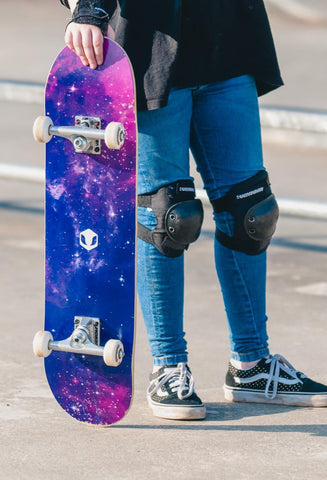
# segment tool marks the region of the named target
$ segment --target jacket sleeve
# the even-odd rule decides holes
[[[114,10],[116,8],[117,4],[116,0],[79,0],[73,13],[72,17],[71,22],[78,23],[85,23],[97,26],[105,33],[107,29],[109,21],[110,15]],[[69,9],[69,0],[60,0],[61,3]]]
[[[105,9],[103,10],[107,10],[115,8],[117,4],[117,0],[79,0],[77,6],[79,5],[83,8],[86,8],[91,9],[95,7],[99,7]],[[70,8],[69,1],[70,0],[60,0],[60,3],[65,6],[65,7]]]

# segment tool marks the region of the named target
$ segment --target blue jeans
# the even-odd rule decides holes
[[[189,147],[191,149],[210,200],[220,198],[234,185],[254,175],[263,168],[260,123],[256,87],[252,77],[246,75],[232,79],[202,86],[182,89],[173,88],[170,93],[168,105],[164,108],[152,111],[141,111],[138,115],[139,141],[139,194],[152,192],[164,185],[178,180],[190,178],[189,161]],[[142,311],[146,326],[152,354],[155,365],[167,365],[187,361],[187,347],[183,326],[184,271],[183,256],[172,258],[163,256],[154,246],[138,239],[138,292]],[[214,243],[216,268],[223,296],[230,334],[231,358],[243,361],[254,361],[269,354],[265,307],[266,253],[254,256],[225,248],[215,238]],[[233,230],[233,220],[229,213],[214,214],[215,224],[229,235]],[[139,207],[138,218],[140,223],[151,229],[157,224],[152,210]]]

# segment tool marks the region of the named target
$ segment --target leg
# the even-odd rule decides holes
[[[183,254],[173,259],[164,255],[152,244],[138,239],[138,293],[146,326],[155,368],[150,377],[150,383],[147,393],[148,402],[154,415],[165,418],[185,420],[205,418],[205,407],[194,391],[194,383],[192,375],[187,365],[187,346],[184,337],[183,322],[184,271]],[[139,195],[153,192],[165,185],[184,179],[189,179],[189,147],[191,112],[191,90],[173,90],[170,96],[168,106],[160,110],[138,113],[139,135]],[[155,215],[148,208],[138,207],[138,221],[151,231],[156,225]]]
[[[266,264],[266,253],[251,255],[227,248],[215,239],[215,255],[217,272],[220,281],[229,323],[232,362],[230,362],[224,387],[226,400],[250,402],[271,403],[299,406],[327,406],[327,386],[313,381],[297,370],[281,355],[269,356],[265,308]],[[251,177],[263,169],[258,108],[254,83],[251,77],[244,76],[225,82],[200,88],[195,93],[192,136],[192,148],[201,174],[210,199],[214,200],[222,197],[234,185]],[[215,214],[216,226],[231,237],[234,228],[233,219],[228,212]]]
[[[153,360],[155,365],[169,365],[187,361],[186,342],[184,338],[183,321],[184,270],[183,255],[176,258],[170,258],[163,255],[151,244],[139,239],[138,244],[138,292],[143,315],[147,330]],[[139,194],[152,192],[165,185],[181,179],[189,179],[189,144],[191,109],[191,96],[189,90],[173,90],[167,107],[158,110],[138,113],[139,141],[139,161],[138,176]],[[149,229],[155,228],[156,222],[153,212],[145,208],[139,207],[138,221]]]
[[[212,200],[222,197],[234,185],[251,177],[263,168],[260,128],[256,89],[252,77],[243,76],[234,79],[202,87],[194,91],[194,102],[191,143],[193,153],[210,199]],[[251,256],[225,247],[215,240],[215,255],[216,267],[222,290],[229,326],[232,358],[245,362],[257,360],[269,354],[267,339],[265,305],[266,253]],[[233,221],[230,215],[224,212],[214,216],[218,227],[227,234],[231,234],[233,230]]]

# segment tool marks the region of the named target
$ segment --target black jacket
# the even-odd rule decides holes
[[[181,28],[182,0],[79,0],[74,16],[78,22],[99,24],[86,14],[95,6],[106,10],[110,18],[109,22],[116,34],[115,40],[125,49],[131,60],[135,75],[139,109],[154,109],[162,107],[166,104],[169,90],[172,85],[178,52]],[[252,74],[255,78],[259,96],[283,85],[280,73],[272,36],[263,0],[215,0],[207,3],[211,7],[205,13],[207,17],[208,30],[211,34],[210,42],[204,54],[210,56],[210,64],[213,65],[212,81],[217,81],[243,74]],[[60,0],[62,4],[67,4],[66,0]]]

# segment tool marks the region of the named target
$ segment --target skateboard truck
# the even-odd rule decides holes
[[[40,116],[36,118],[33,127],[33,136],[36,141],[42,143],[47,143],[51,140],[52,136],[57,136],[69,139],[72,142],[77,153],[84,153],[101,154],[101,140],[103,140],[109,149],[120,149],[124,143],[126,135],[125,130],[122,124],[118,122],[110,122],[103,131],[101,128],[101,119],[97,117],[79,116],[75,116],[75,126],[54,126],[51,118],[47,116]]]
[[[71,335],[64,340],[54,341],[52,334],[48,331],[40,331],[36,333],[33,342],[33,350],[35,355],[41,357],[46,357],[50,355],[53,350],[68,352],[86,355],[102,356],[105,364],[109,366],[119,366],[123,360],[124,354],[123,344],[120,340],[110,339],[104,346],[100,346],[100,319],[89,317],[82,317],[76,316],[74,319],[74,329]]]

